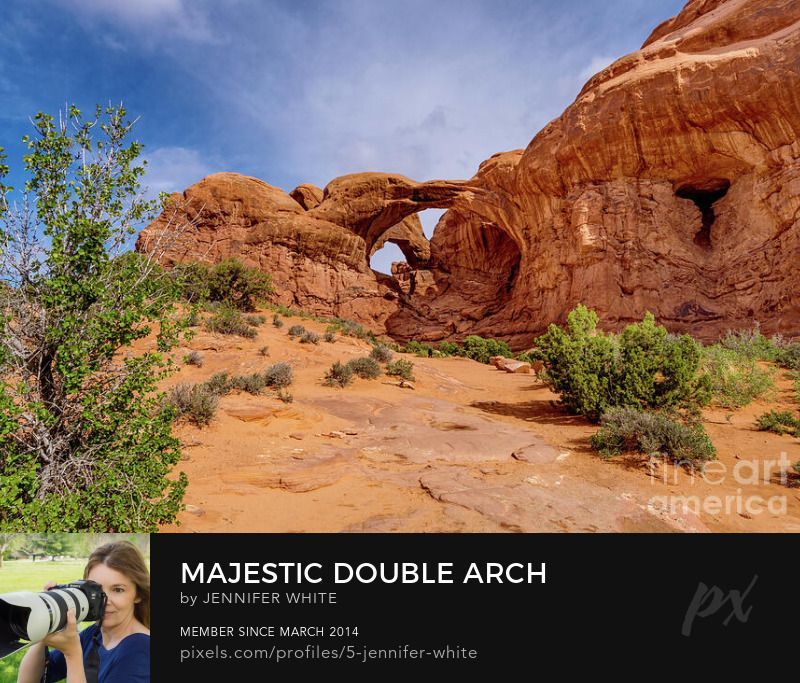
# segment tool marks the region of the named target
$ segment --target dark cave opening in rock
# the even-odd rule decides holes
[[[701,184],[685,185],[676,190],[676,196],[693,201],[701,213],[701,229],[694,235],[694,242],[699,246],[709,249],[712,245],[711,230],[715,220],[714,203],[726,195],[730,187],[730,181],[723,179],[715,179]]]

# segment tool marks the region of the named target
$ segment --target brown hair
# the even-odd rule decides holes
[[[84,573],[84,580],[95,566],[102,564],[122,573],[134,583],[136,590],[136,596],[140,601],[134,605],[134,617],[146,627],[150,628],[151,597],[150,582],[150,574],[142,554],[137,547],[127,540],[105,544],[95,549],[89,558]]]

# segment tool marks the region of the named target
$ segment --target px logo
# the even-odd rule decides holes
[[[752,609],[752,605],[745,610],[745,600],[758,579],[758,575],[755,575],[745,590],[741,592],[735,589],[730,591],[727,595],[717,586],[708,587],[704,583],[700,582],[684,618],[681,634],[685,636],[691,636],[692,628],[696,618],[706,618],[718,613],[724,606],[728,605],[730,610],[723,622],[724,627],[728,625],[734,616],[740,623],[747,623]]]

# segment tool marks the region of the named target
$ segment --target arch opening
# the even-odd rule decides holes
[[[407,258],[400,247],[393,241],[388,240],[374,250],[369,259],[370,268],[375,271],[382,274],[391,276],[393,263],[399,263],[408,264]]]

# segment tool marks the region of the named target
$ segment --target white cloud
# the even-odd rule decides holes
[[[161,192],[171,193],[184,190],[204,177],[217,171],[226,170],[223,166],[203,158],[197,150],[181,147],[161,147],[143,155],[148,164],[143,183],[147,186],[147,197],[155,197]]]
[[[184,0],[53,0],[85,20],[102,22],[108,30],[134,31],[138,34],[148,33],[152,38],[154,33],[159,36],[179,37],[192,42],[207,43],[215,40],[207,15],[198,3]]]

